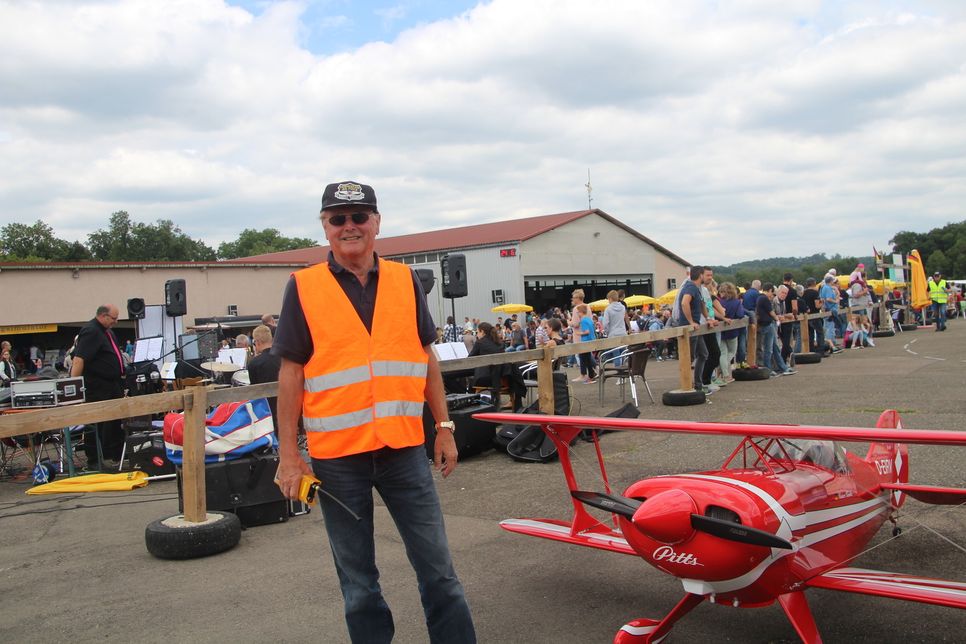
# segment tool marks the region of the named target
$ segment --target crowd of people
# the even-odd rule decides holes
[[[715,326],[716,333],[691,337],[691,354],[694,365],[694,388],[710,394],[733,381],[732,370],[739,367],[760,366],[770,369],[772,377],[795,374],[793,354],[808,352],[828,356],[846,349],[874,348],[873,332],[879,323],[878,297],[866,278],[865,266],[860,262],[844,281],[833,267],[820,279],[811,276],[799,285],[787,271],[779,284],[754,280],[739,287],[731,282],[717,283],[711,267],[693,266],[672,304],[629,309],[622,290],[611,290],[607,295],[607,306],[599,314],[591,312],[582,289],[573,291],[569,310],[554,307],[542,314],[526,313],[496,318],[493,323],[466,316],[460,326],[451,315],[437,333],[438,342],[464,342],[472,355],[519,351],[542,347],[548,342],[573,343],[661,329],[671,326]],[[945,328],[947,302],[961,303],[963,294],[947,285],[938,272],[927,283],[938,332]],[[922,315],[909,309],[905,293],[897,289],[887,295],[886,307],[896,322],[923,322]],[[595,351],[565,358],[566,365],[579,367],[580,374],[572,381],[589,384],[596,381],[598,367]],[[677,359],[677,342],[660,340],[647,344],[656,360]],[[748,327],[729,328],[732,322],[744,319],[756,327],[756,365],[748,364]],[[802,338],[798,315],[826,312],[832,315],[808,321],[808,337]]]

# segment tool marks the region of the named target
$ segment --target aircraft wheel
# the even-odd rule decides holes
[[[901,329],[903,332],[914,331],[918,330],[918,328],[919,328],[917,324],[901,324]]]
[[[667,406],[686,406],[702,404],[706,401],[706,397],[703,391],[689,390],[671,390],[663,393],[662,398],[662,403]]]
[[[816,352],[805,352],[793,354],[795,364],[816,364],[821,362],[822,356]]]
[[[148,525],[145,531],[145,540],[148,551],[154,556],[164,559],[190,559],[216,554],[234,547],[240,541],[241,531],[241,523],[236,514],[212,511],[207,513],[206,521],[199,523],[186,522],[183,515],[177,515],[155,521]]]
[[[733,369],[731,373],[732,377],[737,381],[758,381],[769,380],[771,372],[769,369],[762,367],[756,367],[754,368],[741,368]]]
[[[875,331],[871,334],[873,338],[890,337],[895,335],[895,330],[889,330],[887,331]]]

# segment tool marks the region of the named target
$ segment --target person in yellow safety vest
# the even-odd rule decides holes
[[[941,273],[937,270],[927,283],[930,298],[932,302],[931,308],[933,309],[934,318],[937,332],[946,330],[946,310],[948,299],[948,289],[946,281],[941,278]]]
[[[320,218],[330,249],[327,261],[294,273],[286,287],[272,351],[281,358],[278,398],[279,463],[277,481],[284,496],[296,500],[303,475],[316,475],[325,493],[318,496],[345,604],[345,620],[352,643],[390,643],[394,633],[393,616],[381,592],[375,559],[373,487],[377,488],[396,525],[416,575],[431,642],[476,642],[471,614],[449,552],[439,499],[424,446],[423,409],[425,401],[436,421],[434,465],[446,478],[457,468],[457,449],[437,360],[431,346],[437,335],[420,282],[409,266],[379,258],[373,249],[381,220],[373,187],[350,180],[331,184],[324,188]],[[297,444],[299,419],[306,430],[311,467],[300,454]],[[308,609],[315,600],[311,590],[304,594]]]

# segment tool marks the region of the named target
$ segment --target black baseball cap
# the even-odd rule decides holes
[[[321,210],[345,206],[370,206],[374,212],[378,212],[376,196],[372,187],[355,181],[344,181],[330,184],[325,187],[322,198]]]

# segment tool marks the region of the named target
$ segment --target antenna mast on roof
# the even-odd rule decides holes
[[[585,186],[587,191],[588,205],[588,210],[592,210],[592,189],[590,173],[590,169],[588,167],[588,180]]]

